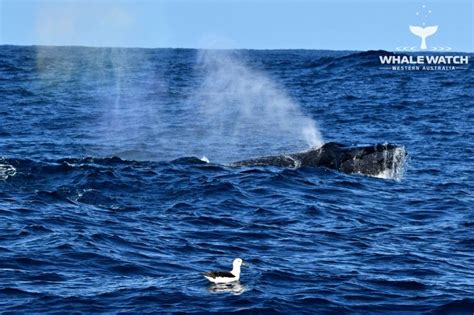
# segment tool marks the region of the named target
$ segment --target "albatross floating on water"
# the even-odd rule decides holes
[[[245,266],[245,264],[241,258],[236,258],[233,262],[233,267],[232,271],[228,272],[229,271],[217,271],[207,272],[203,273],[204,277],[210,281],[216,284],[224,284],[239,281],[240,278],[241,268],[242,265]]]

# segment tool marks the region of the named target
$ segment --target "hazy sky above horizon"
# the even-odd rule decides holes
[[[474,5],[472,0],[313,0],[244,0],[158,0],[154,1],[110,0],[0,0],[0,44],[38,45],[70,45],[128,47],[181,47],[198,48],[313,49],[357,50],[380,49],[393,50],[401,46],[406,47],[419,46],[420,38],[410,33],[409,25],[429,26],[438,24],[438,32],[427,39],[430,46],[444,47],[449,46],[455,51],[474,51]]]

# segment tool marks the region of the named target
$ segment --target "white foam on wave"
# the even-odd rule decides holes
[[[209,159],[205,156],[204,155],[201,159],[200,157],[200,160],[206,163],[210,163]]]
[[[0,164],[0,180],[5,180],[9,177],[11,177],[15,175],[16,173],[16,169],[12,166],[8,164]]]

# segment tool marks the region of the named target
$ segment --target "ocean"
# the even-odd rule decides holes
[[[465,69],[452,71],[397,71],[380,68],[379,51],[141,49],[30,46],[0,46],[0,311],[7,313],[50,313],[61,312],[96,313],[369,314],[473,314],[474,308],[474,71],[472,62]],[[265,155],[304,151],[331,141],[351,145],[394,143],[405,147],[408,157],[400,176],[381,178],[343,173],[323,168],[231,167],[229,162]],[[239,283],[225,287],[211,285],[200,273],[211,270],[229,270],[236,256],[247,262]]]

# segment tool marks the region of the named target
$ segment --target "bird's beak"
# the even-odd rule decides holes
[[[242,262],[242,266],[249,267],[249,265],[244,262]]]

